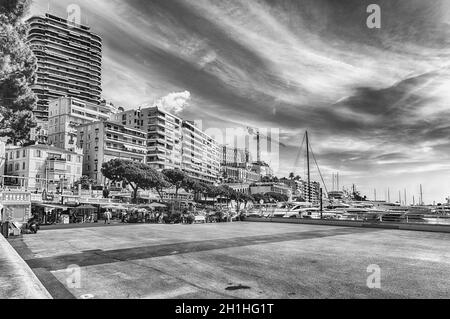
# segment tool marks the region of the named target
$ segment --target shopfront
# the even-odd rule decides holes
[[[1,222],[9,222],[26,223],[31,217],[31,195],[29,192],[13,191],[4,191],[0,193]]]

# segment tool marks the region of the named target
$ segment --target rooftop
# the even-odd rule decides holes
[[[53,146],[38,144],[34,145],[32,145],[24,147],[8,146],[6,150],[7,151],[16,150],[31,149],[38,150],[42,150],[51,152],[55,152],[73,155],[82,155],[77,153],[60,148],[55,147]]]

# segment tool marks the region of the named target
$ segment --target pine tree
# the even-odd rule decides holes
[[[30,129],[36,127],[36,123],[32,112],[37,103],[37,98],[31,89],[31,85],[35,83],[37,66],[37,60],[33,53],[26,43],[28,28],[27,24],[23,20],[24,16],[29,8],[31,0],[0,0],[0,137],[4,137],[8,138],[8,142],[15,145],[26,143],[29,139]]]

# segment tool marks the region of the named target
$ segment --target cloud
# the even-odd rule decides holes
[[[171,93],[164,97],[158,100],[154,105],[155,106],[159,107],[168,112],[176,115],[182,112],[188,105],[191,96],[190,92],[186,91],[182,92],[174,93]]]
[[[291,172],[305,130],[309,131],[316,156],[325,176],[338,169],[344,179],[358,184],[359,188],[372,191],[383,183],[401,189],[423,183],[425,189],[434,190],[436,200],[450,194],[450,182],[440,188],[430,183],[439,183],[438,173],[429,178],[430,170],[438,170],[445,177],[449,170],[441,163],[450,162],[450,145],[447,141],[450,134],[450,70],[450,31],[449,24],[450,4],[448,0],[425,1],[421,0],[377,0],[382,10],[382,29],[370,30],[366,25],[368,0],[350,0],[343,2],[332,0],[257,0],[249,2],[242,0],[175,0],[59,0],[53,3],[53,13],[64,16],[67,4],[78,3],[82,8],[82,22],[89,20],[92,30],[103,37],[103,91],[105,98],[129,109],[143,104],[152,105],[157,101],[188,119],[202,120],[206,129],[210,126],[220,128],[243,126],[280,129],[282,140],[289,147],[281,149],[280,176]],[[42,13],[47,7],[47,0],[34,0],[34,11]]]

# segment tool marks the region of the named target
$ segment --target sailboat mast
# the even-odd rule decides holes
[[[310,154],[309,152],[310,148],[308,131],[306,131],[306,137],[307,163],[307,173],[308,191],[308,198],[309,202],[312,202],[311,193],[311,183],[310,164]]]
[[[422,183],[420,186],[420,205],[424,205],[423,198],[423,194]]]
[[[404,190],[404,194],[405,206],[409,205],[407,203],[407,192],[405,188]]]
[[[261,138],[260,137],[260,133],[258,129],[257,133],[257,137],[256,135],[257,141],[257,161],[259,165],[261,162],[261,149],[260,142]]]

